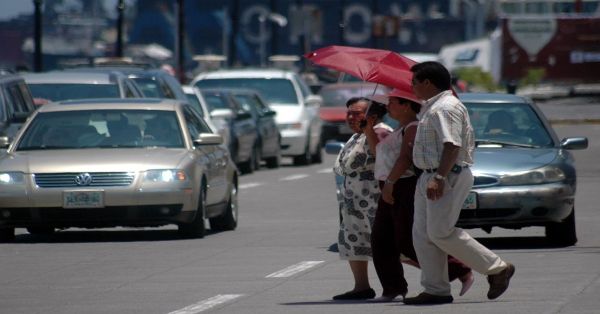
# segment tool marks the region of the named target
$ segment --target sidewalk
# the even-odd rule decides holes
[[[553,124],[600,124],[600,95],[593,96],[582,96],[553,98],[549,99],[535,101],[538,106],[549,120]]]

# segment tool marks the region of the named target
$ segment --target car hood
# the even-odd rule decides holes
[[[48,150],[15,152],[0,159],[0,171],[20,171],[26,173],[86,172],[136,172],[151,169],[172,169],[179,168],[180,164],[188,154],[187,150],[183,149],[151,148],[147,149],[92,149],[70,150]]]
[[[537,148],[533,149],[525,148],[477,148],[475,151],[473,171],[477,172],[486,173],[511,172],[518,172],[541,167],[545,165],[549,164],[557,158],[558,149],[554,148]]]
[[[347,108],[345,107],[321,107],[319,110],[319,115],[322,120],[332,122],[345,122],[346,120],[346,116]]]
[[[281,124],[296,123],[302,121],[304,118],[304,114],[303,107],[296,105],[289,105],[271,104],[270,107],[277,113],[276,118],[276,123]]]

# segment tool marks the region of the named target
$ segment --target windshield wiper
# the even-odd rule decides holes
[[[23,151],[40,150],[59,149],[74,149],[75,147],[56,146],[28,146],[24,147],[21,147],[17,148],[17,151]]]
[[[476,146],[487,145],[494,145],[509,146],[520,147],[529,148],[533,148],[537,147],[537,146],[529,144],[519,143],[509,142],[494,140],[476,140],[475,143]]]

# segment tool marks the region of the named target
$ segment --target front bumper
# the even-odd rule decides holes
[[[35,188],[27,190],[23,188],[19,189],[14,187],[0,191],[0,226],[19,227],[26,227],[40,225],[51,225],[55,227],[99,227],[122,226],[155,226],[176,223],[190,222],[195,217],[197,198],[191,188],[184,187],[144,189],[129,187],[79,188]],[[64,193],[86,191],[100,192],[102,196],[102,201],[98,208],[65,208]]]
[[[303,130],[281,130],[281,154],[284,156],[295,156],[304,154],[306,149],[307,137],[307,132]]]
[[[508,228],[518,228],[530,226],[543,226],[550,222],[560,222],[570,214],[574,206],[575,190],[574,186],[564,183],[553,183],[549,184],[505,187],[495,187],[475,188],[471,191],[477,193],[477,209],[462,209],[457,226],[465,228],[474,228],[498,226]]]

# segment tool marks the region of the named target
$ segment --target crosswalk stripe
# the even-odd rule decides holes
[[[225,294],[223,295],[218,295],[198,302],[181,309],[168,313],[170,314],[194,314],[199,313],[217,306],[243,296],[242,294]]]
[[[288,267],[279,271],[273,273],[266,276],[266,278],[281,278],[290,277],[296,274],[316,266],[324,262],[325,261],[304,261],[297,264]]]

